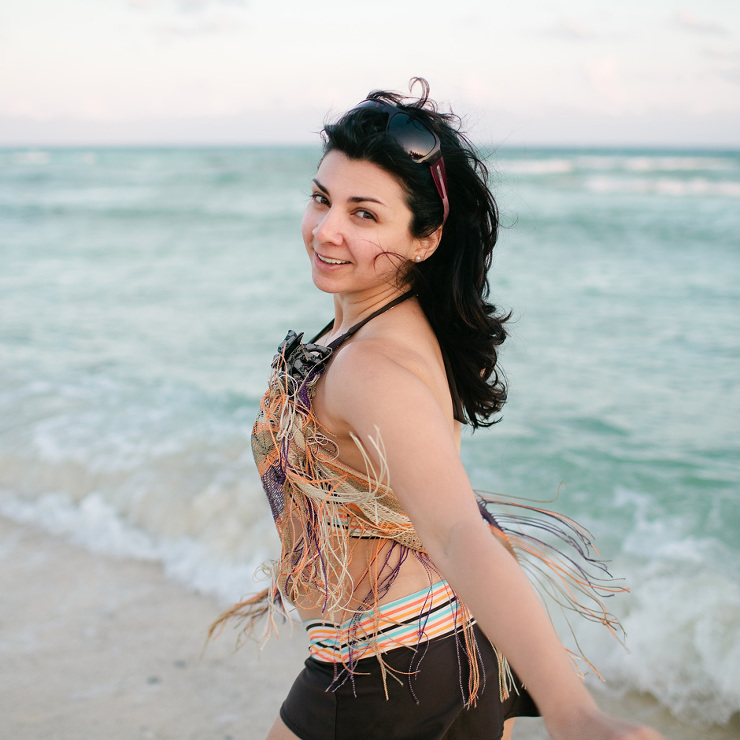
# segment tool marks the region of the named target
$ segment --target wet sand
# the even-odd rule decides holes
[[[213,599],[197,595],[166,579],[157,564],[108,558],[86,552],[43,533],[0,519],[0,737],[16,740],[103,738],[192,739],[260,738],[265,736],[306,649],[297,629],[291,638],[287,625],[279,640],[271,640],[263,650],[251,642],[235,654],[233,634],[226,633],[203,649],[207,628],[223,607]]]

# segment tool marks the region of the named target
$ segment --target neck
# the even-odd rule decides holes
[[[385,285],[371,292],[345,294],[339,293],[333,295],[335,315],[334,325],[331,334],[335,336],[342,334],[355,324],[407,292],[408,288],[406,287],[400,289],[389,285]]]

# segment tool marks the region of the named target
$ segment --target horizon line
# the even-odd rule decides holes
[[[312,143],[295,141],[212,141],[166,142],[151,140],[150,141],[92,142],[55,142],[45,141],[9,142],[0,141],[0,150],[31,149],[47,148],[52,149],[80,149],[84,148],[111,149],[138,149],[157,148],[161,149],[232,148],[321,148],[321,142]],[[708,143],[686,142],[682,143],[626,142],[603,142],[577,143],[537,141],[533,140],[514,143],[503,142],[496,144],[491,142],[485,143],[473,141],[474,146],[478,149],[491,149],[495,151],[509,149],[535,148],[557,150],[585,150],[602,149],[672,151],[697,150],[719,152],[740,152],[740,142]]]

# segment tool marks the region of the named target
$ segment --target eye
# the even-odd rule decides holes
[[[358,209],[355,213],[360,219],[366,220],[377,221],[377,217],[372,212],[365,209]]]
[[[318,205],[327,206],[329,205],[329,201],[327,197],[320,191],[313,191],[309,199]]]

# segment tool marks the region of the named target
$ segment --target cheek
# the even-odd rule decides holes
[[[312,210],[309,206],[304,213],[301,225],[303,240],[307,247],[311,245],[313,241],[313,232],[316,226],[316,220],[315,216],[312,212]]]

